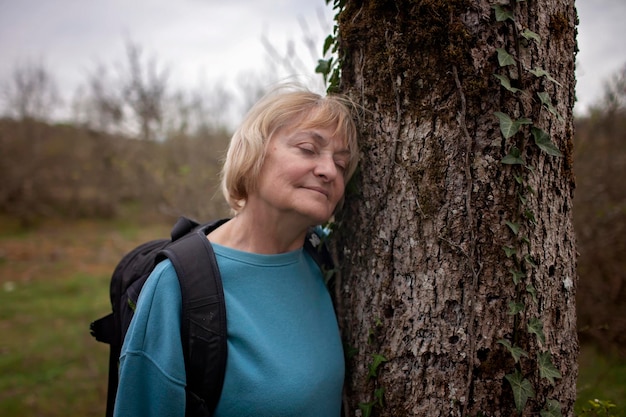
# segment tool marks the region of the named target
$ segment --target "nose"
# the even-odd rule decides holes
[[[317,158],[316,164],[314,170],[315,175],[324,179],[329,182],[334,180],[338,174],[338,170],[332,155],[328,155],[320,154],[319,158]]]

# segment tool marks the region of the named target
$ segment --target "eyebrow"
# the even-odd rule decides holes
[[[308,131],[310,132],[305,132],[317,142],[321,144],[326,144],[330,141],[328,139],[321,135],[316,132],[314,132]],[[334,155],[338,155],[350,157],[351,156],[351,152],[349,149],[345,148],[334,152]]]

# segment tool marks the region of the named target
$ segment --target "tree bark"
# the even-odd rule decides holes
[[[504,8],[512,12],[512,19],[499,22],[492,2],[484,0],[347,1],[339,17],[341,90],[364,109],[360,125],[361,166],[338,220],[337,248],[342,269],[337,279],[340,323],[350,359],[346,393],[347,415],[414,416],[509,416],[517,414],[513,389],[505,376],[519,372],[533,386],[535,395],[524,404],[522,416],[536,415],[554,400],[560,404],[562,415],[573,415],[578,353],[575,304],[576,254],[572,218],[573,177],[572,158],[576,13],[573,0],[512,1]],[[505,140],[494,112],[503,112],[515,119],[525,117],[546,132],[563,157],[550,156],[534,145],[529,125],[522,125],[519,133]],[[561,377],[543,378],[537,355],[548,354]],[[528,167],[501,163],[513,147],[519,148]],[[506,49],[516,60],[515,65],[499,66],[496,47]],[[529,355],[516,362],[501,340],[521,348]],[[506,75],[520,91],[514,93],[504,88],[494,74]],[[541,323],[545,341],[528,331],[528,322]],[[538,97],[537,92],[549,92],[553,113]],[[558,82],[527,72],[540,67]],[[541,42],[521,36],[524,28],[541,37]],[[525,306],[518,314],[510,314],[511,301]],[[512,270],[524,275],[515,285]],[[513,255],[503,248],[517,248]],[[518,225],[517,235],[511,225]]]

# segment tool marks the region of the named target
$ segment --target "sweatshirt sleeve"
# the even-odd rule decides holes
[[[134,315],[122,348],[119,370],[119,382],[114,411],[116,417],[137,417],[141,416],[160,417],[183,417],[185,413],[185,376],[184,361],[180,336],[181,296],[177,275],[170,261],[166,260],[160,263],[151,274],[141,292]]]

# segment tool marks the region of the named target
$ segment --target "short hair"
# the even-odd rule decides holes
[[[355,105],[345,96],[331,94],[323,96],[303,88],[289,89],[284,87],[273,90],[258,101],[249,111],[231,139],[222,171],[222,192],[232,210],[237,213],[243,208],[250,193],[256,188],[259,175],[263,164],[268,142],[281,129],[302,125],[306,128],[334,128],[333,135],[344,138],[345,145],[350,153],[348,164],[344,173],[346,184],[356,170],[358,159],[357,133],[354,116]]]

